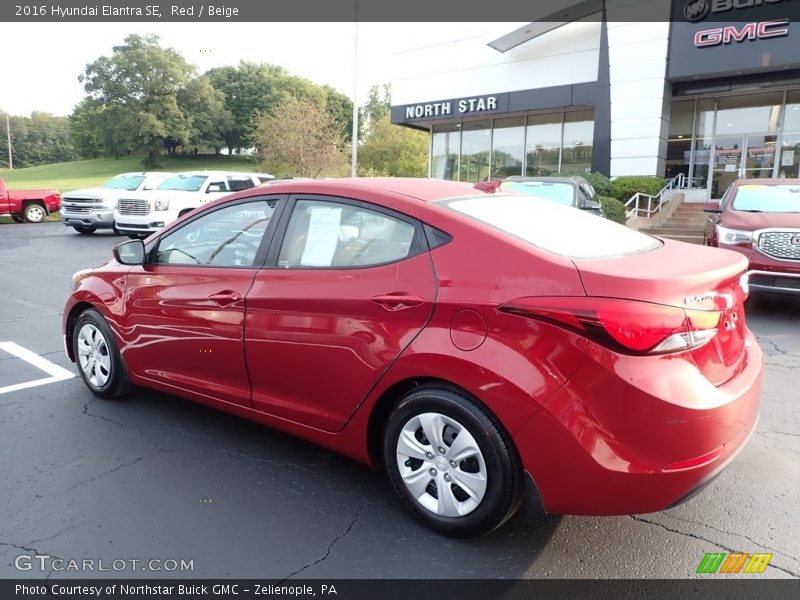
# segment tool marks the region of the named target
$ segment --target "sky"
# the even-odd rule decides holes
[[[321,85],[328,84],[352,99],[354,92],[356,24],[352,23],[153,23],[29,23],[2,24],[0,36],[11,58],[3,61],[3,84],[0,88],[0,110],[16,115],[29,115],[33,110],[67,116],[84,95],[78,77],[87,65],[103,55],[111,56],[113,46],[122,44],[126,35],[133,33],[159,35],[162,47],[173,47],[202,73],[211,68],[228,65],[235,66],[241,61],[260,62],[283,66],[290,74],[303,77]],[[370,86],[391,82],[394,61],[403,60],[403,51],[456,40],[482,37],[486,24],[478,23],[358,23],[357,104],[366,102]],[[509,23],[508,32],[521,24]]]

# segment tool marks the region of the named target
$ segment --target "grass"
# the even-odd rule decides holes
[[[10,189],[32,189],[41,188],[56,189],[63,193],[75,189],[98,186],[111,177],[123,172],[140,171],[144,170],[141,156],[117,159],[99,159],[50,164],[12,170],[0,169],[0,175],[6,182]],[[211,170],[259,171],[255,161],[249,157],[233,156],[235,157],[199,155],[189,156],[163,157],[161,166],[157,170],[164,171]]]

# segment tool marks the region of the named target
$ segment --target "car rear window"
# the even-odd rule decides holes
[[[546,199],[530,195],[489,194],[485,195],[444,200],[440,204],[532,245],[552,253],[573,258],[603,258],[648,252],[661,247],[659,240],[617,223],[572,207],[563,206]]]
[[[564,205],[571,206],[575,195],[575,186],[569,183],[557,182],[525,181],[506,181],[501,184],[501,189],[505,191],[530,194],[549,199]]]
[[[793,213],[800,212],[800,185],[776,185],[749,184],[739,186],[733,201],[732,208],[739,211],[758,212],[770,212]]]

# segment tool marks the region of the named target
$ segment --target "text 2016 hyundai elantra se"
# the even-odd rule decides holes
[[[757,422],[762,368],[761,350],[745,325],[746,259],[734,252],[656,239],[590,214],[529,195],[481,192],[467,184],[417,178],[284,181],[242,192],[204,206],[147,239],[120,244],[108,264],[75,275],[75,290],[66,305],[63,322],[67,351],[92,393],[110,398],[122,395],[131,383],[180,395],[295,434],[369,464],[383,466],[399,495],[419,518],[443,533],[464,536],[492,531],[510,517],[525,498],[549,513],[604,515],[658,511],[679,502],[717,474],[741,448]]]

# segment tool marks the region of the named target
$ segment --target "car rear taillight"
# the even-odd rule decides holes
[[[630,300],[583,297],[526,297],[516,299],[498,307],[499,311],[555,324],[570,329],[612,350],[626,354],[657,354],[686,351],[697,348],[709,342],[716,334],[722,311],[687,310],[683,308]]]

